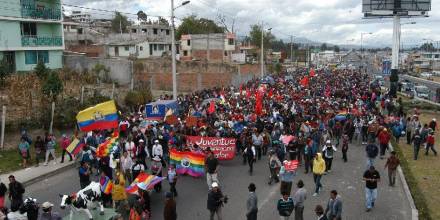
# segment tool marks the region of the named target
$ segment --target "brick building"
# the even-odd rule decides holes
[[[184,35],[181,36],[180,45],[180,58],[182,61],[199,60],[206,60],[210,62],[230,62],[232,53],[236,50],[236,37],[234,33],[216,33],[214,34],[206,34]]]

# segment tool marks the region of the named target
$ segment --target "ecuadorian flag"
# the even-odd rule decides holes
[[[174,149],[170,149],[170,164],[175,164],[177,174],[187,174],[194,177],[200,177],[204,175],[205,156],[204,154],[186,151],[178,151]]]
[[[77,119],[78,126],[80,130],[85,132],[95,130],[101,130],[113,128],[118,128],[118,118],[116,106],[113,100],[111,100],[86,109],[78,113],[76,117]]]

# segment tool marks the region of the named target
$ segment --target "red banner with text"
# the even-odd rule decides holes
[[[222,138],[212,137],[192,136],[188,136],[186,137],[187,141],[187,144],[190,145],[197,144],[201,149],[205,150],[209,147],[214,153],[215,157],[219,159],[220,160],[231,160],[235,157],[236,149],[236,139],[232,138]]]

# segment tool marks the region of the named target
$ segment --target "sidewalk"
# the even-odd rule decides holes
[[[17,181],[22,183],[25,187],[31,185],[44,179],[60,173],[71,168],[75,167],[75,161],[68,162],[70,160],[65,159],[64,163],[60,163],[61,158],[57,158],[57,162],[58,163],[54,164],[53,160],[46,166],[44,166],[44,163],[40,163],[38,167],[34,166],[8,173],[0,175],[0,179],[6,184],[9,183],[8,178],[10,175],[14,175]]]

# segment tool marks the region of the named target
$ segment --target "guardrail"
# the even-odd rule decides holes
[[[23,4],[21,7],[21,13],[22,17],[27,18],[39,19],[56,20],[61,20],[62,16],[61,15],[61,10],[52,8],[36,8],[34,7],[36,6]]]
[[[54,37],[36,36],[22,36],[21,40],[22,44],[22,46],[34,47],[43,46],[63,46],[63,41],[62,37]]]

